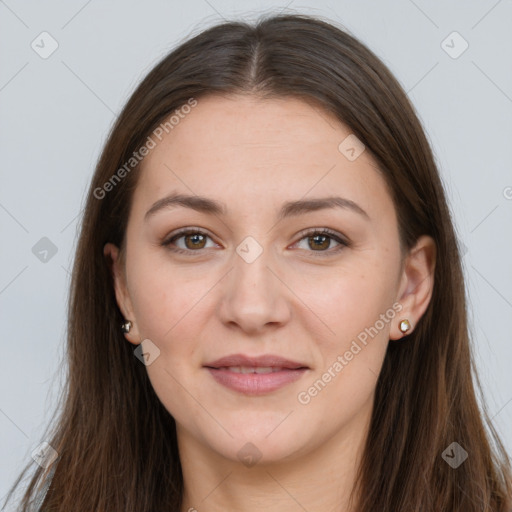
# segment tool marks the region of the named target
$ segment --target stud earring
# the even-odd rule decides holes
[[[128,320],[129,321],[127,321],[121,325],[121,330],[122,328],[123,333],[129,333],[132,326],[132,322]]]
[[[400,331],[404,334],[411,328],[411,326],[410,322],[406,319],[405,319],[400,322],[399,327]]]

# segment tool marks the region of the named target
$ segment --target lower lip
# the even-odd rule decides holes
[[[288,384],[297,380],[306,372],[307,368],[295,369],[286,369],[275,372],[263,374],[258,374],[254,373],[246,374],[233,372],[226,369],[218,369],[206,367],[216,381],[226,387],[238,392],[249,395],[260,395],[272,392],[283,387]]]

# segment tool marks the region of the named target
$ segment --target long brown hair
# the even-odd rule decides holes
[[[161,404],[151,386],[147,373],[120,331],[122,319],[115,300],[109,265],[103,255],[103,245],[110,241],[122,247],[132,197],[140,166],[126,167],[121,180],[111,180],[116,171],[126,165],[160,123],[192,99],[196,101],[209,94],[250,94],[265,98],[295,97],[313,102],[334,115],[360,139],[377,162],[395,202],[402,246],[408,250],[422,234],[431,235],[437,247],[434,290],[428,309],[406,343],[390,343],[377,384],[374,408],[356,487],[359,512],[510,512],[512,491],[510,461],[484,410],[479,409],[475,389],[479,389],[469,343],[463,270],[453,224],[433,154],[416,113],[401,86],[375,54],[348,33],[319,18],[303,15],[264,16],[255,24],[228,21],[208,29],[181,44],[152,69],[132,95],[117,120],[102,152],[89,190],[72,275],[67,341],[68,374],[60,411],[47,440],[60,456],[47,470],[37,467],[18,509],[27,511],[32,498],[45,490],[42,510],[132,512],[181,510],[183,486],[174,419]],[[470,455],[456,470],[444,461],[441,454],[455,441]],[[18,485],[28,466],[13,486]]]

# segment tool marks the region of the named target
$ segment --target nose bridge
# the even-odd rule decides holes
[[[243,296],[247,293],[254,298],[256,294],[264,294],[268,300],[273,294],[271,291],[275,278],[268,268],[273,266],[273,261],[270,246],[264,247],[265,242],[260,235],[261,244],[254,236],[249,235],[244,238],[236,248],[236,254],[234,257],[234,266],[232,279],[236,290]]]
[[[246,236],[236,248],[236,252],[233,256],[233,268],[229,275],[223,298],[222,315],[225,322],[235,322],[245,330],[256,330],[269,323],[284,322],[287,316],[287,307],[282,284],[276,276],[275,260],[269,247],[265,247],[254,236]]]

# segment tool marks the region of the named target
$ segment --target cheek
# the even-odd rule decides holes
[[[388,283],[372,274],[355,273],[340,277],[330,285],[326,294],[317,296],[316,307],[325,322],[334,333],[324,329],[328,334],[324,336],[315,336],[318,364],[313,375],[301,387],[297,400],[310,417],[323,418],[328,410],[332,420],[330,426],[334,428],[348,421],[364,409],[372,398],[385,355],[389,339],[389,330],[392,322],[396,315]],[[309,295],[311,309],[315,309],[314,295]],[[308,329],[313,333],[312,326]]]
[[[297,294],[315,315],[308,315],[317,325],[317,331],[325,334],[321,338],[334,349],[339,350],[366,329],[374,325],[381,315],[392,307],[394,294],[394,284],[392,280],[393,272],[388,268],[375,262],[370,261],[366,264],[361,264],[335,271],[326,272],[322,275],[317,274],[301,281],[300,286],[295,288]],[[383,327],[379,324],[379,330],[387,331],[389,327],[389,322]],[[308,327],[313,330],[313,323]]]
[[[339,421],[343,422],[357,412],[372,397],[386,352],[389,340],[389,332],[392,322],[396,322],[397,311],[393,308],[394,298],[394,262],[376,255],[371,258],[359,257],[354,265],[346,267],[330,277],[315,281],[318,285],[305,300],[330,329],[322,328],[326,335],[315,337],[319,365],[314,374],[303,391],[301,404],[310,400],[310,411],[320,414],[331,404],[340,404],[335,414]],[[313,333],[311,324],[308,329]]]
[[[139,258],[145,263],[137,265],[136,258],[133,258],[135,262],[131,271],[130,286],[133,305],[140,333],[142,338],[148,338],[163,343],[173,338],[174,332],[183,331],[182,325],[186,324],[190,328],[190,317],[197,313],[196,309],[202,296],[205,292],[205,280],[184,279],[180,274],[180,270],[164,264],[160,265],[150,258]]]
[[[153,259],[153,264],[134,266],[131,274],[132,300],[141,338],[151,340],[159,349],[159,356],[146,369],[153,388],[162,403],[177,421],[186,423],[190,417],[201,413],[198,405],[185,390],[190,390],[194,396],[201,397],[196,388],[197,371],[200,359],[199,342],[201,338],[202,326],[197,317],[203,316],[201,298],[205,293],[204,279],[193,281],[186,279],[175,269],[170,270],[169,265],[157,265]]]

